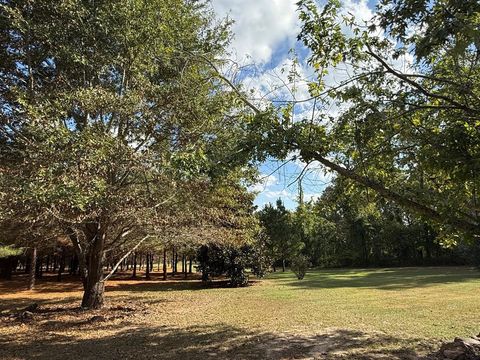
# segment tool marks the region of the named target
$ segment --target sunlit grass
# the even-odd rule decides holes
[[[81,287],[74,281],[59,283],[52,281],[40,282],[36,291],[13,291],[0,282],[0,308],[16,307],[38,301],[41,308],[60,309],[51,313],[39,314],[37,320],[29,324],[0,327],[3,338],[0,342],[0,358],[12,350],[26,355],[20,358],[31,358],[39,351],[49,356],[54,352],[62,359],[57,343],[68,335],[68,349],[74,348],[81,358],[84,350],[102,354],[103,358],[114,359],[111,349],[139,354],[139,360],[162,351],[164,359],[189,358],[204,358],[279,359],[294,358],[298,355],[314,357],[325,352],[329,354],[325,359],[378,359],[380,353],[383,359],[404,359],[418,352],[427,353],[438,348],[437,341],[478,334],[480,330],[480,271],[468,268],[437,267],[424,268],[311,270],[303,280],[299,280],[290,272],[274,273],[246,288],[203,287],[198,280],[185,281],[180,278],[164,282],[154,273],[154,280],[113,280],[107,288],[107,308],[100,313],[107,317],[107,322],[87,324],[93,313],[72,310],[80,303]],[[138,310],[118,317],[109,307],[115,308],[119,304],[133,306]]]
[[[405,337],[445,339],[476,334],[480,331],[480,307],[478,300],[480,293],[480,272],[472,268],[456,267],[423,268],[315,270],[308,273],[304,280],[299,280],[290,272],[270,274],[267,278],[247,288],[230,289],[226,288],[194,289],[188,288],[171,292],[155,292],[156,285],[152,284],[152,291],[134,293],[141,300],[178,302],[179,306],[173,313],[177,324],[213,324],[217,322],[259,330],[288,332],[292,331],[317,332],[327,328],[342,328],[365,331],[378,331]],[[132,296],[131,292],[119,292],[109,294]]]

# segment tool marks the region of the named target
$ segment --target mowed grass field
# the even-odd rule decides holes
[[[209,288],[203,287],[196,277],[184,280],[180,277],[167,281],[118,279],[108,283],[105,309],[97,311],[83,311],[78,308],[81,297],[81,287],[74,278],[59,284],[52,279],[40,282],[35,291],[22,291],[22,280],[0,283],[0,312],[37,302],[41,305],[31,321],[23,322],[4,316],[0,317],[0,359],[274,359],[413,359],[424,358],[437,349],[441,340],[451,340],[455,337],[477,335],[480,331],[480,271],[463,267],[416,268],[311,270],[301,282],[290,272],[272,274],[246,288],[224,288],[215,283]]]

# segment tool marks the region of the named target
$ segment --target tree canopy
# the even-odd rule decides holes
[[[317,161],[327,168],[368,188],[429,220],[435,221],[439,229],[447,233],[459,232],[471,238],[479,235],[478,190],[479,185],[478,170],[480,156],[479,89],[479,5],[477,1],[381,1],[373,19],[359,24],[353,16],[342,12],[341,1],[332,0],[321,6],[313,0],[298,1],[302,29],[299,38],[310,51],[308,63],[315,70],[315,79],[309,83],[310,100],[316,104],[313,115],[299,121],[292,119],[291,112],[272,108],[267,112],[254,107],[257,115],[253,123],[254,133],[252,143],[258,145],[260,159],[265,153],[282,158],[296,154],[306,163]],[[332,87],[327,75],[339,68],[346,69],[349,75],[338,85]],[[285,103],[281,109],[293,107],[291,103]],[[323,109],[336,109],[332,115]],[[269,113],[277,113],[273,120]]]
[[[127,250],[152,237],[160,238],[167,228],[189,227],[231,229],[220,236],[243,237],[251,210],[252,195],[248,195],[244,183],[252,174],[241,157],[228,161],[238,139],[244,131],[240,115],[243,110],[235,102],[231,92],[216,77],[211,64],[218,64],[230,36],[227,22],[217,22],[204,2],[178,0],[132,1],[77,1],[57,2],[37,0],[33,1],[6,1],[1,3],[0,36],[0,155],[1,219],[3,226],[26,225],[21,238],[30,240],[36,236],[45,240],[49,228],[70,238],[79,257],[85,288],[83,307],[100,307],[103,300],[103,266],[106,256]]]

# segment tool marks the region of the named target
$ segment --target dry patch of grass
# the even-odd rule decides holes
[[[480,280],[479,272],[466,268],[411,268],[398,269],[311,271],[303,281],[297,281],[292,273],[275,273],[247,288],[232,289],[220,287],[203,288],[196,277],[184,280],[179,277],[165,282],[157,278],[149,281],[121,278],[108,283],[106,308],[98,311],[83,311],[78,308],[81,297],[81,287],[76,279],[67,278],[61,283],[50,280],[40,282],[35,291],[23,291],[24,279],[0,283],[0,311],[24,306],[38,301],[40,307],[31,320],[23,322],[4,316],[0,318],[0,359],[207,359],[212,358],[242,359],[415,359],[435,348],[440,340],[479,333],[478,299]]]

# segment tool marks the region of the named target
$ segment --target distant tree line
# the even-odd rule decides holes
[[[477,248],[474,243],[453,235],[447,236],[439,233],[435,224],[427,221],[403,209],[394,203],[380,197],[373,192],[362,189],[346,179],[337,178],[327,187],[318,200],[300,204],[294,211],[287,210],[280,199],[274,205],[268,204],[257,213],[266,235],[265,243],[276,267],[284,268],[300,256],[304,256],[308,261],[309,266],[328,267],[354,267],[433,265],[466,265],[475,263]]]
[[[62,276],[66,274],[73,275],[80,275],[80,270],[78,257],[71,245],[67,243],[59,241],[55,246],[31,249],[0,246],[0,278],[10,280],[14,274],[29,274],[29,290],[35,287],[35,279],[42,279],[44,273],[55,274],[58,281],[62,281]],[[154,248],[146,248],[133,252],[120,262],[116,270],[125,275],[130,273],[132,279],[142,276],[148,279],[154,271],[160,274],[165,280],[170,276],[192,274],[196,269],[196,251],[183,246],[179,249],[174,246],[160,251]],[[113,270],[119,259],[110,256],[105,262],[104,271]],[[136,270],[145,272],[141,276]]]

